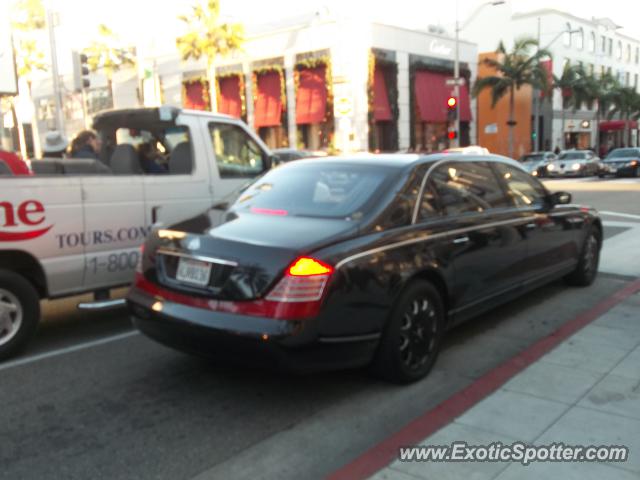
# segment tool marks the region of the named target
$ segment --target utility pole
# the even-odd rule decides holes
[[[540,151],[539,125],[540,121],[539,119],[540,101],[540,92],[538,89],[534,89],[534,151]],[[537,19],[537,46],[538,50],[540,49],[541,35],[541,19],[539,16]]]
[[[454,70],[454,77],[455,81],[453,95],[458,103],[459,101],[460,94],[459,79],[460,75],[459,56],[459,31],[460,31],[458,15],[458,0],[456,0],[456,11],[455,34],[455,47]],[[460,143],[460,119],[459,108],[456,109],[455,126],[456,137],[453,140],[453,147],[459,147]]]
[[[51,9],[47,9],[47,25],[49,36],[51,60],[54,100],[56,110],[56,114],[55,118],[56,122],[56,129],[64,135],[64,118],[62,110],[62,105],[61,88],[58,68],[57,51],[55,36],[55,29],[57,21],[57,15]]]

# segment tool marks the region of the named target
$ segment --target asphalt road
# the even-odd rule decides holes
[[[455,329],[449,335],[439,361],[428,379],[407,387],[392,386],[371,378],[365,371],[348,371],[306,376],[292,376],[270,371],[222,367],[169,350],[133,332],[123,310],[94,314],[75,311],[76,298],[44,304],[45,318],[35,343],[16,361],[0,365],[0,479],[92,479],[319,478],[333,471],[486,372],[624,286],[634,275],[618,272],[614,261],[602,265],[603,272],[590,289],[571,288],[558,281]],[[640,248],[640,182],[553,180],[548,186],[573,192],[576,202],[591,204],[612,214],[604,215],[607,240],[622,250]]]

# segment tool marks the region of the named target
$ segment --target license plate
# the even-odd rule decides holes
[[[616,173],[618,169],[617,167],[609,167],[609,172],[612,173]]]
[[[177,280],[186,284],[198,286],[206,286],[209,282],[211,271],[211,263],[185,258],[180,258],[176,275]]]

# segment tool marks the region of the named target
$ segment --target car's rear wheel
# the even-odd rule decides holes
[[[13,272],[5,270],[0,270],[0,360],[11,357],[21,350],[36,330],[40,314],[39,296],[32,284],[22,276]]]
[[[578,263],[574,271],[564,278],[570,285],[581,286],[588,286],[592,284],[597,274],[599,262],[601,238],[599,232],[592,228],[588,233],[585,240]]]
[[[372,365],[375,372],[384,379],[397,383],[408,383],[416,381],[426,376],[435,363],[441,344],[444,327],[444,315],[443,301],[438,291],[431,283],[424,281],[414,281],[402,293],[394,305]]]

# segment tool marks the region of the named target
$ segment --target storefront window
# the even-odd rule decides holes
[[[584,32],[583,28],[580,28],[578,33],[576,35],[576,47],[581,51],[584,47]]]
[[[333,132],[333,116],[328,97],[329,93],[327,84],[328,68],[325,64],[319,63],[315,66],[306,66],[302,64],[295,66],[295,75],[297,75],[296,110],[297,138],[298,148],[311,150],[328,149]]]
[[[563,43],[566,47],[570,47],[571,45],[571,24],[567,22],[567,28],[563,35]]]

